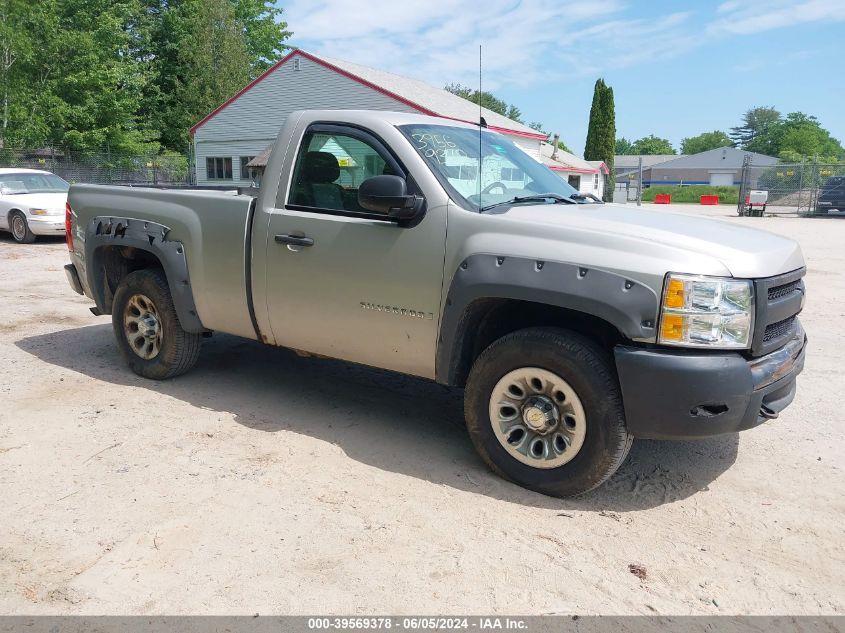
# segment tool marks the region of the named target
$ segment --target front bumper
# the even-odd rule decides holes
[[[689,439],[706,437],[749,429],[775,416],[793,401],[796,389],[796,377],[803,369],[806,347],[806,335],[797,319],[795,333],[787,343],[777,350],[749,361],[737,353],[716,353],[649,349],[618,345],[615,349],[616,364],[623,396],[628,431],[635,437],[653,439]]]
[[[64,217],[60,216],[28,216],[27,220],[29,227],[33,234],[38,235],[64,235],[66,231]]]

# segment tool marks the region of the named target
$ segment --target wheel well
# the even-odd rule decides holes
[[[589,314],[546,304],[520,300],[493,298],[478,299],[470,304],[461,319],[460,328],[461,334],[456,341],[451,364],[449,384],[463,387],[474,361],[493,342],[512,332],[529,327],[550,326],[565,328],[579,333],[598,343],[601,348],[610,352],[615,344],[625,340],[619,331],[607,321]]]
[[[103,313],[107,315],[111,313],[114,294],[118,286],[125,276],[137,270],[152,268],[164,269],[162,263],[156,255],[148,251],[129,246],[105,246],[97,249],[93,255],[94,288],[95,300]]]

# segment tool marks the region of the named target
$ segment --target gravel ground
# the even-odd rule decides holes
[[[306,358],[231,337],[214,335],[191,374],[166,382],[147,381],[133,375],[118,359],[108,318],[88,313],[90,302],[69,290],[61,268],[68,258],[63,242],[45,240],[23,247],[0,235],[0,491],[0,614],[247,614],[358,613],[845,614],[845,499],[842,353],[845,349],[845,219],[737,218],[732,208],[673,205],[672,211],[709,214],[795,237],[802,243],[808,264],[808,303],[802,319],[811,341],[795,404],[777,420],[750,432],[697,442],[635,442],[628,461],[607,485],[582,500],[556,500],[525,491],[490,474],[475,454],[461,426],[461,393],[427,382],[333,361]]]

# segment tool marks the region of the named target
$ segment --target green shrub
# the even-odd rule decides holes
[[[692,185],[688,186],[653,186],[643,190],[642,195],[642,201],[653,202],[657,194],[669,194],[673,203],[699,203],[701,195],[714,195],[718,196],[720,204],[738,204],[739,187],[727,186]]]

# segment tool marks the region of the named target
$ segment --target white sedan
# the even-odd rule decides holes
[[[47,171],[17,168],[2,168],[0,172],[0,230],[9,231],[18,243],[32,243],[37,235],[65,235],[65,208],[69,184],[61,178]]]

